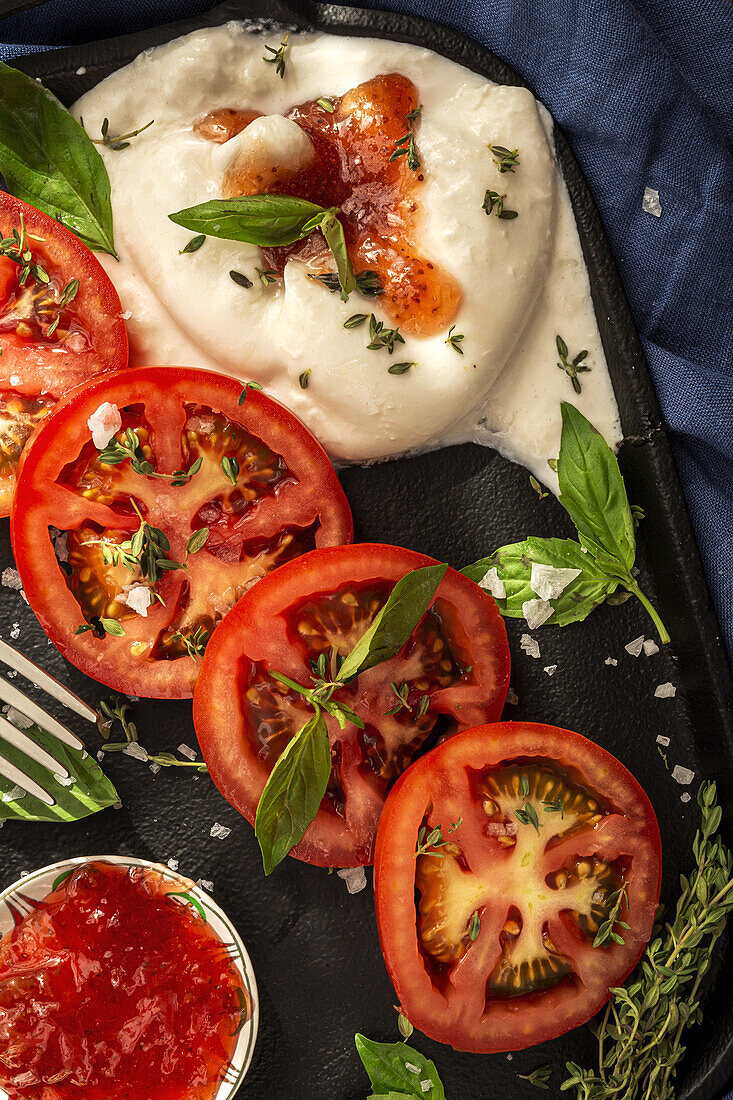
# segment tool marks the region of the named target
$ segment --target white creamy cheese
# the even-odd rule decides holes
[[[551,117],[526,89],[496,85],[433,52],[404,43],[319,35],[291,35],[284,80],[262,61],[264,39],[235,23],[195,33],[144,54],[86,94],[73,108],[90,132],[98,132],[105,116],[116,134],[156,121],[123,151],[101,148],[110,176],[119,262],[101,257],[128,311],[134,363],[199,365],[243,379],[255,379],[303,418],[335,460],[365,462],[469,440],[491,445],[557,487],[546,460],[559,452],[561,399],[574,401],[612,443],[620,436],[618,415],[590,296],[588,277],[567,191],[555,161]],[[178,255],[192,234],[168,220],[168,214],[222,195],[226,173],[256,146],[298,163],[309,156],[308,143],[293,132],[293,123],[272,118],[307,100],[341,95],[377,74],[399,72],[415,82],[423,108],[416,137],[426,180],[420,199],[419,249],[459,281],[463,295],[454,330],[464,336],[461,357],[445,342],[446,332],[430,337],[406,336],[397,358],[418,364],[404,375],[390,375],[387,351],[367,351],[364,328],[345,330],[342,323],[355,312],[371,312],[390,325],[378,302],[354,293],[347,304],[309,277],[302,262],[289,261],[283,280],[264,288],[254,270],[263,264],[256,246],[211,238],[195,253]],[[253,108],[266,115],[225,145],[212,144],[191,132],[195,119],[219,107]],[[581,396],[575,395],[567,375],[557,368],[555,337],[559,332],[573,354],[588,349]],[[481,205],[486,188],[507,194],[506,205],[520,214],[512,221],[486,215]],[[514,173],[499,174],[487,144],[518,148],[520,164]],[[232,268],[254,279],[252,289],[243,289],[229,277]],[[308,389],[297,380],[310,369]]]

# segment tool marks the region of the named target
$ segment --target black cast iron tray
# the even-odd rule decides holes
[[[632,500],[645,508],[639,555],[642,587],[654,598],[671,632],[673,643],[657,656],[633,658],[623,650],[627,641],[654,630],[637,603],[599,608],[585,624],[537,631],[543,656],[537,662],[518,649],[522,623],[508,622],[518,703],[505,716],[553,722],[586,733],[620,757],[648,790],[659,817],[665,849],[663,900],[674,897],[680,871],[687,868],[697,818],[694,795],[700,776],[717,777],[730,824],[733,807],[733,683],[663,423],[627,303],[595,204],[563,136],[557,132],[557,148],[578,221],[597,313],[625,433],[620,457]],[[254,1100],[360,1100],[369,1090],[352,1042],[357,1029],[378,1040],[397,1039],[393,992],[384,968],[375,927],[372,886],[351,897],[338,877],[289,859],[265,881],[252,828],[220,797],[208,777],[170,769],[154,777],[143,763],[121,755],[108,757],[104,766],[118,786],[124,806],[75,824],[59,826],[7,823],[0,833],[3,887],[23,871],[73,855],[124,852],[156,860],[179,859],[182,872],[214,881],[214,895],[234,919],[251,952],[261,994],[260,1034],[252,1067],[241,1092]],[[554,497],[538,500],[525,470],[482,447],[464,445],[367,469],[347,468],[342,479],[354,511],[358,538],[403,544],[459,567],[525,535],[571,535],[570,523]],[[100,42],[23,58],[13,63],[46,83],[67,104],[144,49],[195,29],[237,18],[345,34],[404,40],[433,49],[497,82],[520,84],[522,79],[496,56],[452,30],[409,16],[286,0],[232,0],[197,19]],[[450,1100],[495,1096],[515,1100],[536,1095],[517,1075],[549,1060],[555,1067],[552,1089],[557,1095],[567,1057],[588,1065],[595,1047],[587,1027],[514,1057],[459,1054],[416,1035],[413,1041],[438,1063]],[[715,1100],[733,1075],[733,1009],[729,992],[731,952],[721,950],[706,997],[705,1026],[690,1033],[689,1054],[680,1072],[678,1095],[685,1100]],[[20,624],[18,646],[95,704],[107,693],[64,661],[47,640],[17,592],[1,588],[0,629],[6,639],[14,622]],[[152,751],[196,744],[189,703],[144,701],[134,705],[142,742]],[[659,757],[657,734],[669,735],[668,763],[694,768],[693,802],[681,803],[683,791]],[[0,568],[12,563],[6,523],[0,533]],[[655,699],[653,687],[670,680],[678,687],[675,699]],[[233,828],[224,842],[208,836],[215,820]],[[551,680],[542,669],[553,663],[559,668]],[[619,659],[616,668],[604,664],[607,655]],[[94,733],[87,747],[99,748]]]

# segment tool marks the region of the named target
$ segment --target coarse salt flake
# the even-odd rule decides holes
[[[156,775],[161,771],[161,766],[156,762],[154,762],[149,765],[150,772],[154,775]]]
[[[670,682],[665,682],[667,683],[660,684],[655,688],[654,695],[657,698],[673,698],[676,694],[676,687]]]
[[[664,735],[658,735],[656,739],[657,743],[663,747],[668,747],[670,744],[670,738]]]
[[[16,590],[22,590],[22,582],[18,571],[13,568],[9,567],[4,569],[0,577],[0,583],[4,586]]]
[[[422,1092],[425,1093],[432,1087],[432,1083],[430,1079],[424,1079],[420,1081],[420,1087]]]
[[[691,800],[691,796],[689,792],[684,792],[680,797],[681,802],[686,803],[690,801]]]
[[[354,894],[359,892],[366,887],[366,877],[364,867],[343,868],[337,871],[337,875],[345,882],[349,894]]]
[[[618,660],[610,656],[605,659],[605,665],[615,667],[618,665]]]
[[[135,612],[143,617],[147,617],[148,609],[154,600],[150,589],[146,585],[138,584],[136,585],[124,586],[118,598]]]
[[[21,384],[21,379],[19,375],[11,375],[9,380],[11,386],[17,386]]]
[[[213,893],[214,887],[213,881],[204,879],[199,879],[195,882],[197,886],[209,893]]]
[[[1,801],[5,803],[13,801],[18,801],[25,797],[27,792],[21,787],[16,785],[8,791],[3,793]]]
[[[87,70],[85,66],[80,66],[76,71],[76,75],[82,76],[86,74]]]
[[[215,839],[225,839],[231,834],[231,828],[227,827],[217,822],[210,828],[210,836]]]
[[[643,644],[643,650],[645,655],[649,657],[659,652],[659,647],[653,639],[646,639]]]
[[[190,761],[195,761],[197,758],[197,753],[185,743],[178,746],[178,752]]]
[[[178,871],[179,865],[179,860],[172,857],[167,860],[167,867],[173,871]]]
[[[644,636],[641,635],[624,646],[626,652],[635,657],[640,656],[644,643]]]
[[[137,742],[131,742],[122,750],[124,754],[144,762],[148,762],[148,754],[145,748]]]
[[[547,666],[544,667],[544,672],[550,677],[554,675],[558,667],[557,663],[553,665]]]
[[[581,574],[582,569],[562,568],[557,568],[549,565],[532,563],[530,581],[530,587],[537,596],[546,601],[553,599],[557,599],[573,580]]]
[[[21,730],[26,730],[34,725],[33,720],[28,717],[12,706],[8,706],[7,709],[3,708],[7,720],[17,728]]]
[[[100,451],[104,450],[114,435],[122,426],[121,414],[117,405],[109,402],[103,402],[92,414],[87,421],[87,425],[92,434],[92,439],[95,447]]]
[[[522,634],[520,641],[520,648],[530,656],[536,659],[540,658],[540,649],[539,644],[530,634]]]
[[[485,590],[496,599],[502,599],[506,598],[506,587],[504,581],[499,577],[497,567],[492,567],[487,571],[482,579],[478,582],[480,587]]]
[[[416,1075],[420,1075],[420,1068],[412,1063],[406,1061],[405,1067],[408,1071]]]
[[[538,628],[546,622],[552,615],[554,610],[549,602],[543,599],[534,599],[523,602],[522,607],[522,613],[530,630]]]
[[[681,785],[689,785],[693,780],[695,773],[693,770],[680,765],[675,765],[672,772],[672,778]]]
[[[652,215],[658,218],[661,217],[662,210],[659,198],[659,191],[646,186],[644,191],[642,203],[642,207],[643,211]]]
[[[57,773],[54,777],[57,782],[62,786],[66,787],[70,787],[75,784],[76,780],[73,776],[63,776]]]

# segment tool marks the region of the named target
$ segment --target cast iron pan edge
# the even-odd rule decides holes
[[[622,463],[631,499],[644,501],[646,516],[641,535],[643,556],[653,559],[657,602],[671,632],[703,772],[718,779],[730,823],[733,804],[733,682],[662,418],[623,288],[608,245],[599,214],[580,169],[557,125],[555,129],[557,152],[570,191],[588,265],[597,317],[621,414],[623,428]],[[218,25],[230,19],[251,20],[265,29],[279,24],[340,34],[360,34],[404,41],[428,47],[499,83],[525,85],[516,72],[478,43],[450,29],[413,16],[297,1],[290,6],[279,0],[232,0],[199,17],[126,36],[12,60],[14,65],[44,80],[67,104],[143,50],[204,26]],[[718,1018],[720,1036],[691,1032],[691,1053],[680,1080],[679,1100],[714,1100],[733,1075],[733,1008]]]

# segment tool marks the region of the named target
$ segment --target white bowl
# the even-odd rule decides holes
[[[87,856],[64,860],[32,872],[0,892],[0,937],[12,929],[15,923],[13,914],[27,915],[32,907],[26,899],[41,900],[48,896],[64,877],[78,866],[93,861],[105,862],[126,867],[146,867],[157,871],[190,899],[187,904],[193,905],[217,936],[228,945],[252,1007],[251,1015],[239,1032],[230,1067],[216,1094],[216,1100],[229,1100],[234,1097],[243,1081],[251,1061],[258,1031],[259,1009],[257,986],[251,960],[235,927],[215,901],[204,891],[188,879],[166,866],[141,859],[114,855],[110,856]],[[7,1093],[0,1088],[0,1100],[9,1100]]]

